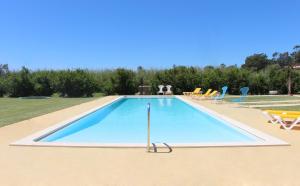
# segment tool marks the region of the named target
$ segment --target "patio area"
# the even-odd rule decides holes
[[[146,149],[142,148],[83,148],[61,147],[31,147],[9,146],[10,143],[62,121],[75,116],[97,106],[102,105],[116,97],[108,96],[102,98],[17,123],[0,128],[0,166],[2,170],[0,176],[0,185],[118,185],[265,185],[299,185],[298,172],[300,165],[300,131],[296,128],[290,131],[280,129],[278,125],[267,123],[260,110],[251,108],[239,108],[235,105],[230,103],[218,104],[213,104],[209,101],[203,101],[191,100],[206,107],[250,126],[254,128],[290,143],[289,146],[236,147],[181,148],[174,148],[172,153],[146,153]]]

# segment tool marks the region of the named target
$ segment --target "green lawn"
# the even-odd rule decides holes
[[[96,97],[88,98],[68,98],[52,97],[48,99],[32,99],[10,98],[0,98],[0,127],[20,121],[38,116],[58,110],[79,104],[93,100],[98,98],[99,96],[98,94]]]
[[[247,105],[245,106],[250,105],[271,105],[286,104],[300,104],[300,99],[298,100],[294,100],[286,102],[263,102],[257,103],[259,102],[251,103],[252,102],[246,103],[241,103],[241,105]]]
[[[265,101],[276,101],[293,100],[300,100],[300,97],[292,96],[249,96],[243,101],[248,102]],[[228,96],[226,97],[225,98],[226,101],[230,101],[235,98]]]
[[[300,99],[300,97],[294,96],[248,96],[245,100],[245,102],[255,102],[264,101],[264,102],[260,103],[250,103],[240,104],[243,105],[266,105],[264,104],[270,105],[294,103],[299,103]],[[271,109],[278,110],[287,110],[300,111],[300,106],[271,106],[269,107],[257,107],[258,109],[265,110]],[[281,102],[282,103],[265,102],[265,101],[295,101],[293,102],[287,102],[289,103]],[[231,96],[224,97],[226,101],[230,101],[235,98]]]
[[[296,111],[300,111],[300,106],[283,106],[281,107],[267,107],[259,108],[257,109],[266,110],[285,110]]]

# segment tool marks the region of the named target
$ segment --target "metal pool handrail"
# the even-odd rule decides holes
[[[147,146],[147,151],[150,152],[150,109],[151,111],[150,107],[150,103],[148,103],[147,105],[147,109],[148,115],[147,113],[148,117],[148,131]]]
[[[150,127],[151,129],[150,120],[150,116],[151,106],[149,102],[147,105],[148,126],[147,129],[148,132],[147,137],[147,152],[151,152],[151,150],[150,143],[151,145],[150,138]],[[166,143],[162,143],[163,145],[167,147],[169,151],[167,152],[160,152],[163,153],[170,153],[172,152],[172,148]],[[154,142],[153,144],[152,142],[154,153],[158,153],[157,148]]]

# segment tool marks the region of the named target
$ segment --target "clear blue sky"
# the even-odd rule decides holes
[[[205,0],[134,0],[81,0],[0,0],[0,63],[8,63],[11,68],[18,69],[24,65],[32,69],[48,69],[81,68],[97,69],[123,67],[134,68],[140,65],[149,68],[165,68],[174,65],[194,65],[198,66],[226,64],[227,65],[242,64],[246,56],[256,53],[264,52],[270,55],[276,51],[282,52],[291,50],[293,46],[300,43],[300,0],[294,0]]]

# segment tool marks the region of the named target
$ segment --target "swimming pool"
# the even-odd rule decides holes
[[[20,141],[19,144],[26,142],[32,145],[42,145],[83,146],[125,146],[140,147],[145,146],[147,139],[147,104],[150,103],[151,107],[151,133],[150,137],[152,143],[166,143],[172,146],[217,146],[254,145],[287,144],[278,139],[250,128],[242,124],[232,120],[182,98],[177,96],[165,97],[134,97],[136,96],[127,97],[123,96],[100,108],[98,108],[76,119],[60,124],[40,133]]]

